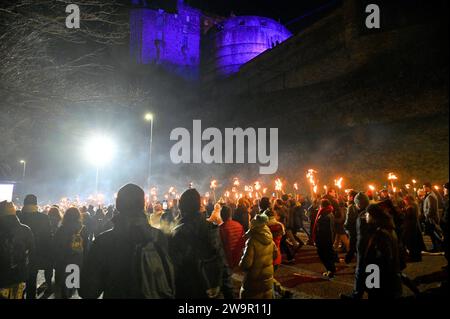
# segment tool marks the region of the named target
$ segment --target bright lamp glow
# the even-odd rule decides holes
[[[25,164],[27,162],[24,160],[20,160],[20,161],[21,164]]]
[[[144,117],[146,121],[150,121],[153,120],[153,115],[152,113],[148,113],[144,115],[146,116]]]
[[[12,201],[13,195],[14,185],[12,184],[0,184],[0,202],[3,201]]]
[[[84,149],[86,158],[89,162],[97,167],[101,167],[111,161],[115,153],[116,148],[112,140],[104,136],[95,136],[89,140],[86,144]]]

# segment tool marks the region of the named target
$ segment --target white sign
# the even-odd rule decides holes
[[[14,185],[12,184],[0,184],[0,202],[3,201],[12,201],[13,195]]]

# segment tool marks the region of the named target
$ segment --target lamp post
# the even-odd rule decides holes
[[[24,160],[20,160],[20,162],[23,166],[22,180],[26,179],[25,178],[26,168],[26,161]]]
[[[152,147],[153,129],[153,125],[154,117],[152,113],[146,113],[144,117],[147,122],[150,122],[150,131],[149,150],[149,155],[147,173],[147,189],[151,188],[150,187],[151,175],[152,153]]]

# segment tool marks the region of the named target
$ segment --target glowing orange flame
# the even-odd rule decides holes
[[[258,191],[261,187],[261,185],[259,181],[256,181],[254,185],[256,191]]]
[[[342,187],[343,178],[341,177],[336,180],[334,180],[335,187],[336,185],[340,190]]]
[[[398,179],[396,175],[393,173],[389,173],[388,176],[388,180],[397,180]]]

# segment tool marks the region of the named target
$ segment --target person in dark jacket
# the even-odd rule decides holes
[[[358,216],[358,210],[355,204],[354,199],[358,192],[351,190],[348,194],[348,203],[345,221],[344,223],[344,227],[349,237],[349,249],[345,257],[345,263],[349,264],[353,259],[356,252],[357,235],[356,228],[356,223]]]
[[[201,199],[200,195],[196,189],[191,188],[185,191],[181,196],[179,201],[179,205],[181,217],[178,222],[177,226],[173,229],[169,243],[169,252],[173,262],[175,270],[176,298],[187,299],[201,299],[214,298],[218,297],[224,280],[223,277],[225,270],[226,261],[221,242],[219,231],[219,227],[213,223],[207,221],[205,214],[200,213],[201,205]]]
[[[366,266],[364,263],[364,258],[362,258],[366,248],[370,234],[371,229],[370,228],[366,221],[366,210],[369,205],[369,198],[364,192],[360,192],[354,197],[355,206],[358,212],[358,215],[356,221],[356,231],[357,237],[356,250],[357,254],[355,274],[355,280],[354,287],[352,293],[348,295],[342,294],[341,297],[343,299],[361,299],[363,295],[365,290]]]
[[[16,211],[14,205],[9,202],[4,201],[0,203],[0,299],[22,299],[26,281],[29,276],[29,262],[34,250],[34,240],[32,231],[29,227],[20,223],[16,215]]]
[[[151,241],[161,251],[161,255],[166,255],[168,250],[167,237],[160,231],[150,226],[144,213],[145,197],[144,191],[138,186],[133,184],[127,184],[118,191],[116,202],[116,207],[119,212],[113,219],[114,228],[101,234],[93,242],[82,268],[81,274],[79,294],[82,298],[97,298],[103,293],[103,299],[125,299],[129,298],[140,299],[145,297],[142,287],[142,281],[137,281],[138,276],[134,263],[136,248]],[[170,257],[165,260],[171,264]]]
[[[403,241],[406,246],[409,254],[410,260],[414,262],[418,262],[422,260],[421,252],[426,250],[419,221],[419,209],[417,204],[415,201],[413,196],[409,195],[404,198],[405,205],[404,212],[405,219],[404,220],[402,233],[403,237]]]
[[[372,231],[365,250],[362,257],[365,265],[376,265],[379,269],[379,287],[366,287],[369,299],[389,299],[400,298],[402,294],[402,285],[398,241],[395,229],[395,225],[392,216],[387,213],[381,205],[372,204],[367,207],[366,221],[371,227]]]
[[[238,201],[238,204],[236,209],[233,215],[233,220],[239,222],[244,228],[245,233],[249,229],[249,225],[250,217],[249,210],[247,206],[244,198],[240,198]]]
[[[426,235],[430,236],[432,243],[432,247],[431,251],[436,252],[440,251],[442,245],[441,234],[439,225],[440,221],[438,210],[438,199],[436,195],[432,190],[431,183],[427,182],[428,183],[424,183],[423,188],[425,192],[425,197],[423,203],[423,209],[425,228],[424,230]]]
[[[323,199],[318,213],[315,220],[312,237],[315,242],[317,248],[317,252],[321,261],[326,268],[326,272],[323,273],[323,276],[330,279],[334,277],[336,270],[335,264],[336,258],[336,253],[333,247],[334,239],[334,221],[333,208],[330,203],[327,199]]]
[[[37,291],[36,282],[39,269],[46,270],[50,273],[49,269],[51,268],[51,231],[50,222],[48,216],[38,211],[37,198],[35,195],[27,195],[24,200],[24,205],[20,217],[20,221],[32,230],[35,242],[35,252],[31,261],[31,266],[29,276],[26,285],[26,299],[36,299],[36,289]],[[46,277],[45,287],[51,287],[51,278]]]
[[[51,242],[50,251],[49,255],[51,259],[50,262],[50,267],[47,268],[44,273],[47,282],[51,282],[53,275],[53,270],[55,267],[55,255],[56,257],[55,248],[55,235],[57,231],[60,226],[62,220],[62,216],[58,206],[55,205],[50,208],[47,215],[48,215],[50,224],[51,234]],[[46,294],[50,293],[52,291],[51,287],[48,287]]]
[[[80,211],[74,207],[70,207],[65,213],[61,225],[57,231],[54,238],[55,266],[55,282],[57,289],[57,298],[67,299],[73,296],[74,290],[70,289],[66,286],[66,278],[70,272],[66,272],[66,267],[69,265],[75,265],[81,268],[83,261],[84,252],[87,250],[88,235],[82,223],[82,219]]]

